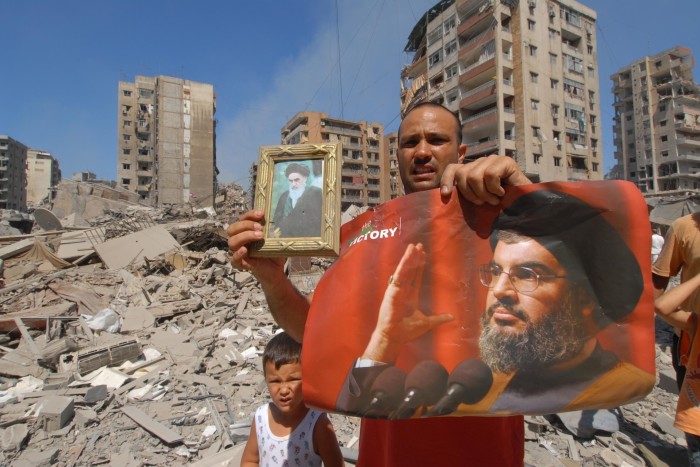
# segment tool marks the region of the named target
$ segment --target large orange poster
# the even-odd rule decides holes
[[[302,359],[305,401],[313,407],[361,416],[395,419],[422,416],[540,414],[582,409],[613,407],[644,397],[655,384],[653,303],[650,273],[650,232],[646,203],[635,186],[627,182],[548,183],[509,188],[501,207],[475,206],[455,194],[445,202],[435,190],[404,196],[369,211],[343,226],[340,256],[318,284],[306,326]]]

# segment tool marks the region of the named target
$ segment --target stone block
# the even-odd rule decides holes
[[[40,408],[38,417],[38,421],[40,425],[45,431],[49,432],[61,429],[70,422],[74,415],[74,403],[72,398],[61,396],[50,396],[43,399],[40,403]]]

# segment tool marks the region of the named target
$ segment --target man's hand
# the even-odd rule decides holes
[[[440,187],[442,196],[449,196],[452,191],[452,187],[456,185],[461,195],[466,199],[478,205],[487,204],[496,205],[500,203],[500,199],[505,193],[502,184],[515,185],[531,184],[531,182],[520,169],[515,160],[509,157],[496,155],[489,156],[480,158],[468,164],[449,164],[443,173]]]
[[[390,278],[379,312],[378,320],[374,331],[362,357],[384,363],[394,363],[404,344],[424,334],[439,325],[452,320],[452,315],[448,314],[431,315],[427,316],[417,308],[419,292],[426,261],[426,255],[421,243],[415,245],[409,244],[394,273]]]
[[[228,245],[232,253],[232,265],[238,269],[251,271],[259,280],[269,277],[273,277],[281,272],[284,264],[284,258],[250,258],[249,254],[248,244],[264,239],[263,228],[261,223],[264,219],[264,212],[257,210],[245,212],[240,220],[229,225],[227,229],[228,241]]]

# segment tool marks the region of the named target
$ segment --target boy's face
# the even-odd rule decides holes
[[[274,362],[268,361],[265,365],[264,371],[266,383],[273,403],[282,413],[287,414],[293,413],[301,407],[303,407],[302,386],[302,368],[299,362],[284,364],[277,369]]]

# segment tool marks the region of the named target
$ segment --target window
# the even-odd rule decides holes
[[[122,137],[123,135],[123,140],[125,141],[129,141],[131,138],[131,136],[127,134],[123,134]]]
[[[532,129],[532,135],[536,137],[539,137],[541,133],[540,131],[540,127],[533,126]]]
[[[561,157],[554,157],[554,164],[556,167],[560,167],[561,165]]]
[[[663,120],[659,122],[659,123],[661,127],[665,127],[667,124],[667,120]]]
[[[541,158],[541,154],[533,154],[534,163],[536,164],[540,164]]]
[[[537,83],[538,81],[538,74],[533,72],[530,72],[530,79],[532,83]]]
[[[550,39],[554,39],[557,38],[558,34],[559,34],[558,31],[554,30],[555,29],[548,28],[548,35]]]
[[[452,39],[445,47],[445,56],[448,56],[457,51],[457,46],[456,39]]]
[[[668,157],[669,153],[669,151],[662,151],[661,153],[662,157]]]
[[[122,185],[130,185],[130,179],[128,178],[122,178],[121,183],[122,181]]]
[[[535,31],[535,26],[536,22],[532,20],[529,19],[527,20],[528,28],[531,31]]]
[[[143,88],[139,88],[139,97],[144,98],[150,98],[153,94],[153,90]]]
[[[458,94],[456,91],[451,93],[446,96],[447,102],[449,104],[450,104],[456,101],[458,96]]]
[[[123,163],[122,165],[122,169],[125,170],[129,170],[130,168],[130,164],[126,163]]]
[[[123,126],[128,127],[126,126],[131,126],[131,121],[127,120],[124,120],[123,122]]]
[[[565,117],[576,121],[577,122],[584,118],[585,118],[584,109],[583,107],[577,106],[573,104],[565,103]]]
[[[655,62],[655,66],[657,69],[661,68],[662,64],[662,62],[661,61],[657,61]]]
[[[591,45],[587,45],[587,53],[590,55],[594,54],[593,53],[593,46]]]
[[[123,148],[122,151],[123,155],[130,155],[131,151],[131,149],[127,148]]]
[[[440,40],[442,36],[442,30],[440,27],[436,27],[435,29],[428,34],[428,44],[433,44]]]
[[[570,24],[574,26],[581,27],[581,22],[580,17],[578,12],[569,9],[561,5],[561,16]]]
[[[661,104],[658,109],[661,113],[662,112],[666,111],[666,104]]]
[[[534,99],[531,99],[531,109],[536,110],[539,108],[539,101]]]
[[[550,85],[551,89],[558,89],[558,85],[559,81],[555,79],[550,79]]]
[[[549,53],[550,63],[550,64],[555,65],[557,64],[557,55],[553,53]]]
[[[123,95],[126,97],[130,97],[132,95],[132,91],[130,90],[123,90]]]
[[[537,47],[533,45],[529,45],[528,47],[529,51],[529,55],[533,57],[535,57],[537,53]]]
[[[666,142],[668,141],[668,137],[667,135],[663,135],[662,137],[661,135],[661,140],[662,142]]]
[[[576,57],[570,55],[564,54],[563,55],[564,66],[571,72],[579,74],[583,74],[583,61]]]
[[[459,65],[455,64],[446,69],[445,74],[445,81],[447,81],[451,79],[457,75],[458,73],[458,66]]]
[[[636,172],[632,171],[631,173],[630,171],[630,177],[634,178],[635,176],[636,178]]]
[[[446,20],[443,24],[443,26],[445,33],[448,33],[450,30],[455,28],[456,24],[456,15],[452,15],[451,17]]]
[[[551,111],[553,119],[554,118],[558,118],[559,116],[559,105],[552,104],[551,107]]]
[[[592,169],[594,172],[598,172],[598,169],[599,163],[595,162],[592,162]]]
[[[441,61],[442,57],[441,58],[442,52],[443,51],[439,50],[438,51],[432,54],[429,58],[429,66],[431,67],[435,65]]]

